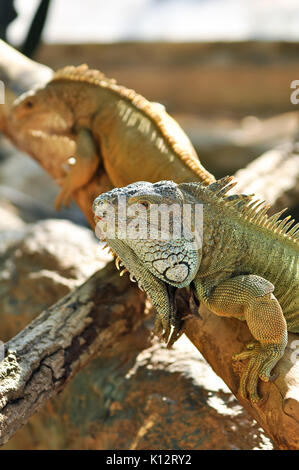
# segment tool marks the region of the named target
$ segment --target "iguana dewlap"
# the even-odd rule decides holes
[[[267,217],[267,204],[245,195],[225,195],[234,184],[231,177],[226,177],[208,186],[197,183],[187,183],[177,184],[171,181],[162,181],[157,183],[139,182],[123,188],[114,189],[96,198],[93,208],[97,221],[97,230],[117,255],[118,259],[148,294],[157,311],[155,331],[160,333],[171,344],[180,336],[180,320],[176,315],[173,299],[173,289],[190,286],[199,300],[217,315],[233,317],[246,322],[255,340],[246,351],[236,355],[235,359],[250,359],[241,377],[240,390],[243,397],[249,396],[253,401],[258,401],[257,384],[259,378],[268,382],[273,367],[283,355],[287,342],[287,331],[299,333],[299,224],[294,225],[289,216],[279,221],[281,213]],[[124,214],[119,218],[119,199],[126,199],[126,227],[136,227],[136,206],[145,215],[147,225],[151,220],[152,226],[146,225],[146,232],[135,237],[123,231]],[[174,210],[181,209],[180,214],[174,212],[170,222],[170,236],[165,238],[165,231],[151,232],[153,226],[162,229],[163,212],[160,222],[152,218],[152,211],[161,205]],[[173,230],[178,221],[185,223],[189,220],[200,243],[194,247],[190,242],[189,231],[173,236]],[[191,214],[195,214],[196,208],[202,208],[201,230],[196,232],[197,226],[192,218],[182,220],[182,215],[185,207],[191,207]],[[116,227],[115,236],[107,234],[107,207],[115,213],[114,222]]]
[[[166,112],[163,106],[148,101],[134,91],[118,85],[98,71],[89,69],[85,64],[76,68],[71,66],[58,71],[45,87],[25,94],[16,100],[12,113],[14,124],[19,126],[23,133],[27,133],[27,140],[36,140],[35,151],[38,145],[43,146],[43,154],[47,154],[45,145],[49,147],[49,155],[53,145],[57,146],[61,141],[61,148],[66,147],[66,140],[71,141],[62,166],[61,191],[56,201],[56,207],[68,203],[73,192],[87,184],[100,168],[106,171],[113,186],[123,186],[142,179],[153,182],[168,178],[178,182],[200,181],[207,185],[215,180],[213,176],[203,168],[190,141],[178,124]]]

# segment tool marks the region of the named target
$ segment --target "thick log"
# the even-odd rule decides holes
[[[143,319],[145,297],[140,290],[130,288],[128,277],[121,279],[111,263],[104,269],[98,272],[79,288],[42,313],[30,324],[14,338],[5,345],[6,357],[0,364],[0,445],[4,444],[22,425],[52,397],[62,390],[75,374],[97,355],[103,354],[120,342],[128,333],[133,334]]]

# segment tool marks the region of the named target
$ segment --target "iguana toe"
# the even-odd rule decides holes
[[[252,402],[256,402],[260,400],[257,390],[258,380],[260,379],[266,382],[275,378],[271,376],[271,372],[274,367],[283,354],[284,346],[272,344],[261,345],[260,343],[256,342],[255,344],[251,343],[250,346],[251,349],[234,355],[233,360],[242,360],[249,359],[249,361],[241,376],[239,392],[244,399],[249,398]]]
[[[158,315],[157,315],[155,320],[154,329],[154,335],[158,336],[159,339],[162,340],[167,343],[168,339],[170,335],[171,329],[169,318],[163,318]]]
[[[70,192],[68,188],[62,188],[55,200],[55,201],[54,205],[56,210],[60,210],[62,206],[69,206],[71,197],[71,190]]]
[[[181,328],[175,327],[173,331],[172,331],[169,340],[168,338],[167,348],[170,349],[173,345],[180,337],[183,333],[183,329]]]

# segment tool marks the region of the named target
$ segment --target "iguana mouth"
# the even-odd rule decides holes
[[[40,112],[38,113],[34,113],[29,116],[24,116],[17,119],[18,124],[23,131],[31,133],[42,132],[48,135],[55,135],[60,136],[67,135],[71,130],[73,123],[73,119],[64,119],[59,113],[53,112]]]
[[[66,134],[66,132],[61,130],[62,131],[52,130],[47,131],[43,131],[36,129],[32,129],[28,130],[28,132],[33,138],[40,139],[46,139],[47,141],[51,140],[54,141],[58,140],[60,141],[71,142],[75,142],[75,140],[74,136],[70,133]]]
[[[173,314],[175,317],[177,313],[176,294],[178,288],[169,284],[165,283],[164,282],[167,291],[169,300]]]

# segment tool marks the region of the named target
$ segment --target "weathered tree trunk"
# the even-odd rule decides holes
[[[248,194],[253,193],[271,204],[271,213],[276,212],[286,207],[292,207],[299,203],[299,142],[293,143],[290,142],[266,152],[249,164],[246,168],[238,170],[235,175],[238,182],[238,186],[234,188],[235,192],[244,192]]]
[[[79,288],[42,313],[20,333],[6,344],[6,358],[0,365],[0,445],[4,444],[46,401],[64,388],[68,381],[96,355],[98,356],[112,348],[129,332],[134,333],[143,318],[145,296],[139,290],[130,288],[128,277],[121,279],[111,262],[106,268],[98,272]]]

